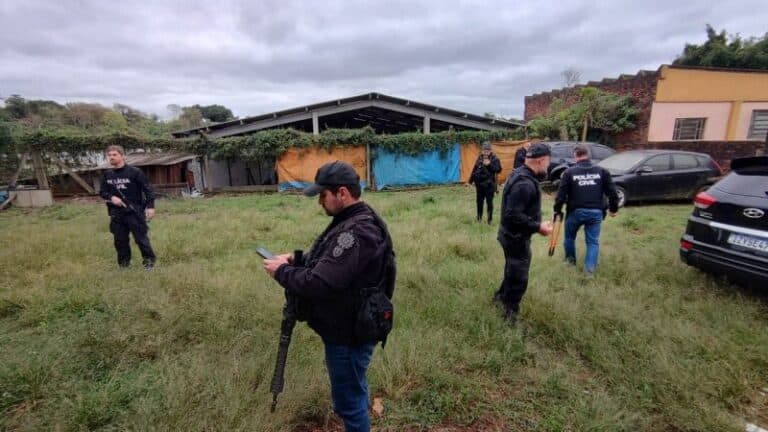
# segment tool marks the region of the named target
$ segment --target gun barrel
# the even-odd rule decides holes
[[[277,398],[284,388],[284,376],[288,352],[292,336],[292,332],[296,322],[295,318],[291,312],[287,310],[288,306],[285,307],[283,320],[281,324],[281,332],[274,372],[270,387],[271,391],[273,395],[273,399],[271,411],[274,412],[277,402]]]

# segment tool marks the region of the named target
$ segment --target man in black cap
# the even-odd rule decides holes
[[[339,160],[322,166],[317,172],[314,184],[305,189],[304,194],[308,196],[319,195],[319,203],[333,220],[316,240],[302,263],[296,263],[288,253],[263,262],[265,270],[271,276],[304,306],[309,306],[308,324],[321,338],[325,347],[325,359],[329,374],[334,411],[343,419],[347,431],[368,431],[370,427],[368,412],[368,390],[366,374],[376,341],[360,336],[358,314],[364,293],[388,285],[385,294],[391,298],[394,287],[394,256],[391,238],[386,225],[370,206],[360,200],[361,192],[359,177],[352,166]]]
[[[527,289],[529,268],[531,259],[530,238],[535,232],[547,237],[552,231],[552,223],[541,221],[541,193],[538,181],[545,178],[550,160],[550,148],[545,144],[537,143],[531,145],[526,154],[525,164],[511,173],[505,184],[502,199],[502,217],[498,235],[498,239],[505,254],[505,264],[503,282],[493,298],[504,306],[504,317],[512,323],[516,322],[521,300]]]
[[[477,219],[479,223],[482,219],[484,201],[487,204],[487,221],[489,225],[492,223],[493,209],[493,199],[497,189],[497,175],[502,169],[499,158],[492,152],[491,143],[485,140],[482,144],[481,153],[476,162],[469,180],[469,184],[474,184],[476,189],[476,197]]]
[[[124,157],[125,152],[121,146],[113,145],[104,150],[108,160],[113,168],[105,171],[101,180],[100,195],[106,202],[110,219],[110,230],[114,238],[114,245],[117,252],[118,265],[122,268],[128,267],[131,260],[130,233],[132,233],[143,257],[143,265],[146,270],[152,270],[156,260],[148,235],[149,228],[147,222],[155,213],[154,204],[155,196],[149,181],[141,170],[135,167],[126,165]]]
[[[562,175],[554,207],[554,213],[561,214],[563,205],[567,203],[567,215],[565,222],[564,248],[566,262],[576,265],[575,238],[580,227],[584,226],[586,249],[584,269],[587,274],[592,275],[596,269],[599,255],[599,240],[602,222],[606,212],[605,198],[608,197],[608,209],[611,216],[615,216],[618,211],[618,196],[610,172],[600,166],[592,164],[587,146],[580,144],[574,148],[575,165],[567,169]]]

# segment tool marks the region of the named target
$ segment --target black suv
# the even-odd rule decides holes
[[[575,159],[573,153],[575,147],[580,144],[584,144],[589,148],[591,160],[595,163],[616,153],[616,151],[606,146],[591,142],[559,141],[554,142],[545,142],[550,146],[551,152],[551,160],[548,169],[548,179],[554,183],[558,183],[563,172],[569,167],[575,164]]]
[[[686,231],[680,242],[680,254],[682,261],[687,264],[717,275],[723,275],[734,281],[746,285],[768,287],[768,156],[733,159],[730,173],[706,191],[698,194],[694,200],[695,207],[688,221]]]

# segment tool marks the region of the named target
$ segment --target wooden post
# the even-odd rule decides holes
[[[90,194],[96,194],[95,190],[81,177],[76,173],[69,168],[66,164],[61,161],[57,160],[56,162],[58,166],[68,174],[84,189]]]
[[[36,150],[32,152],[32,157],[34,169],[38,184],[39,189],[50,189],[47,176],[46,171],[46,167],[43,161],[40,151]]]
[[[370,149],[370,145],[368,142],[366,145],[366,186],[370,189],[368,190],[373,190],[373,186],[371,183],[371,164]]]
[[[25,152],[22,156],[19,162],[19,167],[18,165],[17,169],[11,178],[8,184],[12,187],[15,187],[19,176],[25,162],[28,160],[29,156],[29,152]]]
[[[208,155],[204,155],[203,162],[204,189],[205,191],[210,192],[212,191],[210,172],[209,165],[209,159]]]
[[[17,195],[14,193],[13,193],[9,195],[8,199],[1,204],[0,205],[0,211],[4,210],[7,207],[16,199]]]

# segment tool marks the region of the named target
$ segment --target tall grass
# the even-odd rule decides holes
[[[369,374],[372,394],[385,400],[385,416],[373,422],[377,430],[421,430],[462,426],[479,430],[741,431],[744,418],[756,422],[768,416],[768,403],[758,390],[768,386],[767,296],[742,290],[710,278],[679,263],[676,247],[691,206],[673,205],[629,208],[603,225],[601,261],[596,278],[586,278],[579,269],[546,255],[546,240],[535,236],[531,279],[519,326],[509,327],[490,300],[501,279],[503,260],[493,227],[475,223],[472,191],[460,187],[410,192],[369,194],[366,198],[388,221],[398,254],[399,276],[396,294],[396,326],[384,351],[377,348]],[[5,430],[246,430],[280,431],[327,423],[331,410],[321,342],[304,324],[297,326],[289,357],[287,387],[275,414],[269,414],[269,391],[283,299],[279,286],[265,275],[253,247],[260,245],[279,252],[307,246],[329,221],[314,201],[292,195],[254,195],[183,201],[160,201],[157,218],[151,224],[151,237],[159,257],[158,267],[151,274],[141,271],[136,247],[133,269],[118,272],[104,207],[71,203],[37,211],[11,210],[0,215],[0,425]],[[583,257],[583,239],[577,245]]]

